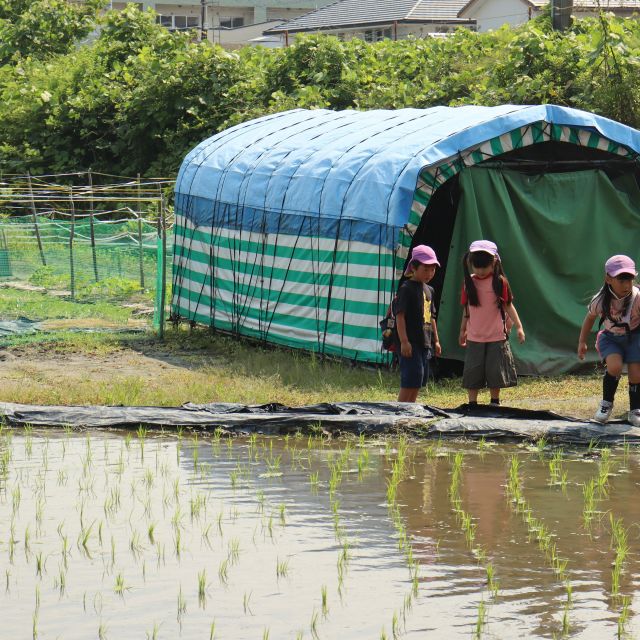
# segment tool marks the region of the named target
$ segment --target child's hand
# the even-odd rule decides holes
[[[522,327],[521,327],[517,329],[518,342],[523,343],[525,342],[525,333]]]
[[[438,357],[440,356],[442,352],[441,345],[439,341],[436,341],[434,344],[434,349],[436,357]]]
[[[406,358],[411,358],[412,356],[412,347],[410,342],[408,341],[404,341],[406,342],[401,342],[401,355]]]
[[[459,335],[459,344],[462,348],[467,346],[467,335],[466,331],[461,331]]]
[[[586,342],[579,342],[578,345],[577,353],[578,357],[580,360],[584,360],[588,347]]]

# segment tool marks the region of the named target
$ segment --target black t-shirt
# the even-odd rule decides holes
[[[412,345],[416,345],[432,349],[433,345],[432,319],[435,318],[435,310],[433,302],[433,288],[413,280],[406,280],[399,288],[396,306],[396,314],[404,311],[407,336],[409,341]]]

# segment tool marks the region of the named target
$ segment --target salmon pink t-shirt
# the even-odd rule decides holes
[[[505,340],[505,328],[503,318],[493,286],[492,275],[481,279],[472,274],[472,276],[478,295],[479,306],[467,306],[469,316],[467,322],[467,339],[474,342],[495,342]],[[463,305],[467,304],[467,295],[463,285],[461,301]],[[506,304],[507,290],[506,283],[503,288],[502,300]],[[506,315],[507,327],[508,332],[512,323]]]

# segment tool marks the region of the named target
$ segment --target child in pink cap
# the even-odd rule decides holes
[[[399,287],[396,305],[396,325],[400,343],[399,364],[401,380],[398,402],[415,402],[421,387],[426,386],[429,374],[429,360],[433,355],[440,356],[441,349],[437,331],[433,298],[433,290],[427,283],[433,279],[437,268],[440,264],[433,249],[425,245],[416,245],[413,249],[405,274],[409,278]]]
[[[600,317],[600,323],[603,327],[596,337],[596,348],[600,357],[606,365],[606,371],[603,378],[603,397],[594,416],[595,421],[606,423],[611,416],[615,395],[624,364],[628,365],[630,411],[627,418],[631,426],[640,427],[640,290],[634,284],[637,273],[634,261],[626,255],[614,255],[605,262],[605,281],[601,289],[591,300],[581,330],[578,343],[578,358],[584,359],[587,349],[587,339],[596,319]]]
[[[463,387],[468,391],[469,407],[477,406],[479,390],[488,386],[490,393],[490,404],[500,405],[500,389],[517,385],[516,370],[508,339],[511,324],[516,326],[519,342],[524,342],[525,334],[515,307],[509,283],[504,273],[497,247],[492,241],[479,240],[472,243],[463,259],[464,281],[461,300],[464,310],[460,329],[459,344],[466,349],[463,376]]]

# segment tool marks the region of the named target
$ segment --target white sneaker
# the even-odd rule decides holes
[[[640,409],[635,409],[628,412],[628,421],[632,427],[640,427]]]
[[[602,400],[600,403],[598,408],[593,417],[594,420],[601,423],[606,423],[609,419],[611,415],[613,408],[613,403],[608,401]]]

